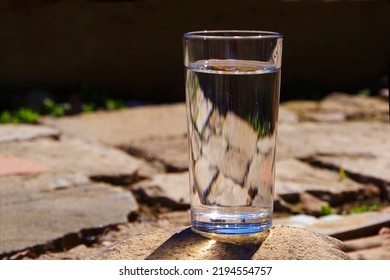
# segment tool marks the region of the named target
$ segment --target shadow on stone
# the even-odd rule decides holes
[[[240,237],[239,239],[232,236],[227,237],[221,240],[211,239],[205,237],[194,231],[190,228],[186,228],[180,232],[173,235],[156,249],[154,252],[149,255],[146,259],[151,260],[157,260],[161,259],[165,260],[170,259],[179,259],[183,260],[188,259],[197,259],[202,260],[206,259],[239,260],[244,260],[251,259],[260,246],[265,237],[260,239],[261,235],[253,235],[246,238]]]

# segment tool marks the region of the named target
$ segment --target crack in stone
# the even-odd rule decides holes
[[[100,236],[104,235],[113,230],[118,230],[118,226],[122,224],[113,224],[102,227],[83,229],[78,232],[65,234],[65,235],[56,239],[50,241],[46,243],[37,245],[19,250],[4,253],[0,255],[0,260],[15,259],[22,259],[25,257],[27,257],[35,259],[44,254],[51,253],[55,253],[67,251],[71,249],[80,245],[84,245],[90,247],[99,243],[100,241]]]
[[[390,182],[373,177],[343,169],[348,177],[356,182],[364,184],[372,184],[379,188],[380,193],[380,197],[383,202],[390,202]],[[307,163],[314,167],[320,168],[324,168],[335,172],[339,172],[341,166],[316,159],[315,156],[308,156],[310,157],[299,158],[300,161]]]

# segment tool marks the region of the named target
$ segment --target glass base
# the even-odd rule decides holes
[[[194,221],[192,221],[192,227],[199,231],[210,233],[220,234],[239,235],[252,234],[261,232],[266,231],[270,229],[272,225],[271,221],[261,223],[241,224],[234,224],[228,223],[230,224],[209,223]]]
[[[208,233],[235,235],[244,235],[258,233],[268,231],[272,225],[272,209],[261,208],[261,212],[259,208],[240,208],[230,209],[222,208],[218,207],[217,209],[214,208],[192,209],[192,226],[195,230]]]

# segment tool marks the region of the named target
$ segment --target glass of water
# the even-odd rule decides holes
[[[192,227],[201,232],[221,234],[252,234],[268,230],[272,224],[275,164],[275,150],[279,101],[282,46],[282,35],[274,32],[226,30],[228,31],[199,31],[184,34],[184,54],[187,120],[189,148],[189,177],[190,182]]]

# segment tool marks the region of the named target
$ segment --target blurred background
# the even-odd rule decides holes
[[[0,109],[14,109],[21,106],[42,110],[42,101],[46,98],[60,102],[70,102],[73,111],[88,110],[109,99],[122,100],[124,104],[112,104],[116,106],[184,101],[184,82],[182,60],[182,34],[189,31],[212,29],[239,29],[276,31],[284,34],[282,84],[281,100],[302,99],[319,99],[333,91],[341,91],[353,94],[362,93],[376,95],[387,86],[387,75],[390,63],[390,0],[335,1],[315,0],[212,0],[168,0],[164,1],[146,0],[0,0]]]

